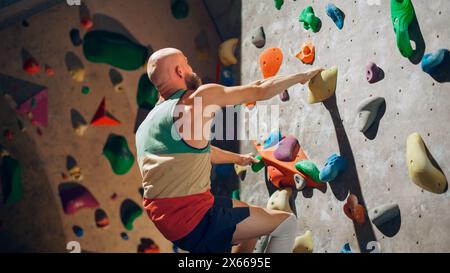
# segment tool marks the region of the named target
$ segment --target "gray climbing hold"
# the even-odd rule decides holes
[[[261,48],[265,46],[266,40],[266,39],[263,27],[262,26],[258,28],[253,32],[252,38],[252,42],[257,48]]]
[[[369,217],[374,225],[378,227],[383,225],[389,222],[395,218],[400,214],[400,210],[398,204],[394,203],[389,203],[377,207],[369,211]]]
[[[358,121],[358,127],[359,131],[363,132],[363,133],[367,131],[373,123],[374,122],[376,118],[381,105],[385,102],[385,99],[381,97],[372,97],[362,101],[359,105],[357,109]]]

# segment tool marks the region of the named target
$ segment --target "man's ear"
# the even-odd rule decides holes
[[[182,79],[184,76],[183,72],[180,65],[178,65],[175,67],[175,71],[178,77],[180,77]]]

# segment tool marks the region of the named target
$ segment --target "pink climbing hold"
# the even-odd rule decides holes
[[[371,62],[366,66],[366,77],[368,82],[373,84],[381,80],[382,76],[382,71],[375,63]]]
[[[42,125],[44,127],[48,127],[48,90],[44,89],[17,107],[17,111],[21,114],[25,116],[31,116],[34,123]]]
[[[59,187],[59,193],[61,200],[64,212],[69,215],[76,213],[79,210],[85,208],[99,208],[99,203],[95,198],[89,191],[89,190],[80,184],[75,182],[69,182],[67,183],[62,183]]]
[[[288,162],[294,160],[299,151],[300,147],[300,145],[298,141],[295,137],[291,136],[288,136],[279,142],[277,147],[273,154],[275,158],[281,161]]]
[[[13,132],[9,129],[6,129],[4,132],[4,137],[8,140],[12,140],[13,136]]]

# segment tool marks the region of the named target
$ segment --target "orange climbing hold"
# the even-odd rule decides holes
[[[296,54],[296,57],[300,60],[305,64],[313,64],[315,57],[315,47],[312,43],[308,42],[302,45],[301,51]]]
[[[100,125],[119,125],[120,121],[118,120],[113,116],[106,110],[106,104],[105,99],[104,97],[96,112],[93,118],[92,117],[91,125],[97,126]]]
[[[350,194],[347,199],[347,201],[343,208],[344,212],[348,218],[349,218],[354,221],[359,225],[363,225],[365,222],[365,210],[363,206],[358,203],[358,199],[356,195]]]
[[[33,58],[31,57],[24,61],[24,63],[23,68],[25,72],[31,75],[38,73],[40,71],[40,67],[39,63]]]
[[[81,18],[81,24],[84,29],[87,30],[91,29],[93,26],[93,21],[88,17],[83,17],[85,18]]]

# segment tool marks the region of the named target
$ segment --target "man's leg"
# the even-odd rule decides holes
[[[251,240],[253,250],[255,241],[255,239],[263,235],[270,235],[270,240],[266,250],[269,252],[291,252],[294,242],[297,223],[296,218],[293,214],[282,211],[267,209],[248,205],[244,202],[233,200],[233,207],[238,206],[248,206],[250,210],[250,216],[239,223],[233,236],[233,243],[244,243],[246,251],[251,243],[247,240]]]

